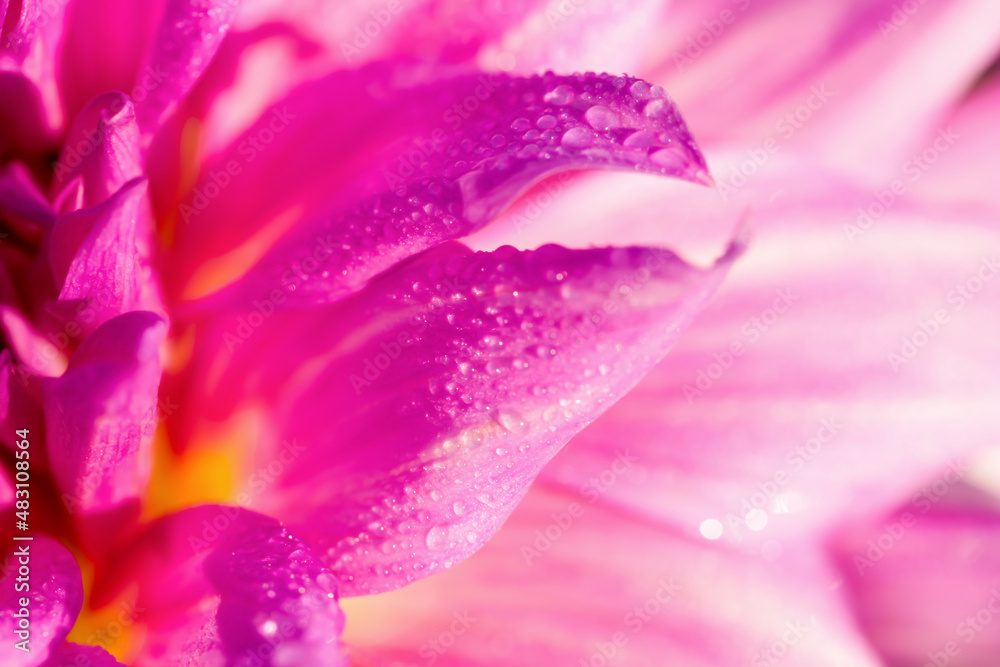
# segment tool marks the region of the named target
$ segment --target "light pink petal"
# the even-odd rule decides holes
[[[709,518],[723,522],[726,540],[741,540],[749,549],[823,532],[845,515],[864,516],[892,505],[914,482],[957,456],[1000,439],[1000,421],[991,406],[1000,399],[1000,377],[983,370],[999,363],[998,349],[988,333],[1000,326],[996,302],[1000,232],[993,221],[964,218],[953,209],[934,211],[902,198],[879,218],[861,218],[859,211],[879,201],[800,164],[788,164],[786,170],[764,175],[725,203],[717,194],[694,191],[664,201],[710,225],[714,218],[736,220],[748,202],[755,240],[716,298],[662,363],[627,397],[577,437],[543,474],[543,479],[573,486],[601,483],[598,476],[615,458],[625,439],[638,461],[625,482],[608,489],[611,498],[641,514],[668,520],[694,531]]]
[[[102,325],[82,343],[71,359],[67,370],[60,378],[47,378],[42,381],[49,462],[63,502],[80,523],[82,537],[98,545],[122,523],[134,519],[138,511],[138,502],[151,473],[153,432],[157,423],[156,404],[160,373],[159,348],[166,334],[166,323],[154,313],[139,311],[124,314]]]
[[[239,322],[220,317],[215,330],[207,332],[190,381],[203,417],[218,418],[247,401],[267,403],[277,422],[262,430],[252,471],[278,460],[284,473],[261,489],[250,488],[262,510],[282,519],[325,556],[348,595],[389,590],[452,565],[479,548],[509,514],[539,470],[567,440],[628,391],[665,352],[715,288],[739,250],[736,246],[711,270],[695,269],[665,250],[638,247],[570,250],[554,245],[523,253],[507,247],[491,253],[474,253],[453,242],[391,270],[342,306],[275,314],[258,331],[237,329]],[[216,347],[226,344],[232,356]]]
[[[83,592],[80,570],[74,558],[67,549],[53,539],[39,534],[31,540],[13,542],[13,551],[8,553],[4,565],[3,576],[0,580],[0,630],[5,640],[0,645],[0,662],[7,667],[33,667],[46,664],[53,645],[58,646],[75,622],[82,606]],[[25,608],[29,619],[27,652],[19,649],[16,644],[24,638],[15,633],[20,628],[17,616]],[[30,579],[28,589],[16,589],[18,579],[24,576],[19,572],[26,558]],[[22,598],[28,599],[27,607],[20,606]]]
[[[74,178],[80,178],[82,190],[80,207],[90,208],[103,202],[129,181],[142,175],[138,128],[132,100],[122,93],[111,92],[99,95],[90,101],[75,118],[54,168],[52,187],[53,200],[58,200],[73,184]]]
[[[170,515],[150,525],[135,541],[125,547],[126,559],[108,565],[107,579],[99,579],[97,595],[114,591],[124,585],[139,584],[138,606],[146,609],[147,635],[136,663],[142,665],[261,665],[271,667],[344,664],[339,637],[345,623],[337,602],[337,582],[307,545],[274,520],[241,508],[208,505]]]
[[[910,162],[910,179],[920,173],[920,180],[913,186],[923,197],[964,207],[970,212],[980,212],[984,215],[995,215],[1000,208],[1000,193],[989,176],[992,157],[1000,150],[1000,137],[992,129],[992,122],[1000,112],[1000,76],[994,74],[982,87],[971,94],[943,125],[948,133],[935,132],[924,140],[925,149]]]
[[[448,667],[595,665],[726,667],[781,665],[792,667],[875,667],[881,664],[859,636],[836,585],[839,575],[815,550],[803,548],[787,552],[774,561],[742,556],[615,512],[582,496],[534,486],[500,532],[477,554],[451,570],[388,594],[345,600],[348,622],[345,639],[358,665],[433,664]]]
[[[49,245],[49,257],[55,282],[60,292],[52,312],[67,323],[66,333],[72,337],[90,333],[100,325],[121,314],[138,308],[144,300],[144,294],[153,291],[142,269],[143,259],[140,255],[140,236],[150,237],[151,229],[146,196],[147,186],[145,179],[137,178],[127,183],[110,198],[94,207],[60,216],[53,230]]]
[[[137,116],[144,135],[148,137],[159,127],[164,118],[191,89],[210,63],[228,31],[238,5],[238,0],[166,0],[165,11],[152,40],[144,65],[137,75],[137,86],[143,90],[141,95],[134,95],[137,103]]]
[[[952,470],[924,481],[905,506],[873,523],[853,528],[839,540],[836,550],[858,620],[870,642],[889,665],[947,665],[951,667],[985,667],[994,663],[1000,650],[1000,555],[1000,517],[994,499],[980,499],[971,507],[956,506],[956,498],[976,491],[958,482],[968,469],[961,465]]]
[[[1000,32],[1000,6],[991,0],[959,0],[904,4],[894,0],[802,3],[791,0],[717,1],[684,0],[675,3],[663,27],[661,63],[656,73],[640,72],[667,86],[692,121],[692,130],[703,144],[740,139],[760,150],[768,140],[785,151],[795,147],[880,183],[898,176],[910,154],[923,149],[925,134],[974,81],[995,56]],[[780,45],[782,58],[768,57],[775,45]]]
[[[234,151],[208,170],[190,203],[179,208],[187,224],[185,246],[200,254],[217,243],[234,244],[231,222],[240,219],[242,239],[278,212],[277,205],[310,208],[314,214],[270,251],[222,299],[240,306],[277,288],[286,293],[289,307],[336,301],[360,288],[369,278],[409,255],[482,228],[531,183],[546,175],[566,169],[599,168],[646,172],[704,182],[708,176],[702,159],[677,110],[661,90],[637,79],[602,75],[516,77],[471,74],[421,86],[395,86],[380,73],[373,83],[369,71],[333,78],[301,92],[264,119]],[[330,96],[349,108],[331,124]],[[360,138],[384,130],[375,153]],[[353,185],[332,198],[328,192],[338,178]],[[314,213],[321,200],[332,202],[321,216]],[[342,157],[334,168],[328,158],[333,151]],[[352,85],[338,85],[343,77]]]

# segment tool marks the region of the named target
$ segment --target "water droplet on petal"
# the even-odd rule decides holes
[[[644,100],[650,96],[650,87],[645,81],[637,81],[631,85],[629,90],[633,97],[639,100]]]
[[[589,130],[583,127],[575,127],[563,134],[561,142],[563,146],[571,148],[583,148],[591,145],[593,141],[594,137],[593,133]]]
[[[511,127],[515,132],[525,132],[531,128],[532,124],[527,118],[522,117],[516,119],[512,122]]]
[[[571,103],[575,98],[575,93],[570,86],[564,84],[558,86],[544,96],[545,102],[559,106],[563,106]]]
[[[584,115],[585,119],[592,128],[599,131],[603,131],[620,127],[620,120],[616,113],[604,106],[600,105],[595,105],[586,111]]]
[[[555,116],[547,114],[540,117],[536,122],[536,126],[540,129],[544,130],[549,129],[555,126],[558,122]]]

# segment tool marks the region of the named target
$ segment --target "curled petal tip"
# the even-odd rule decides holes
[[[700,168],[693,173],[692,181],[702,184],[712,188],[715,188],[717,184],[714,179],[706,168]]]

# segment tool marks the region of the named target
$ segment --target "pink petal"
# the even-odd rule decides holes
[[[65,109],[70,118],[75,117],[79,110],[95,96],[110,91],[120,91],[134,99],[148,92],[141,82],[148,73],[144,68],[144,56],[163,16],[166,0],[150,0],[138,3],[127,0],[75,0],[69,3],[65,34],[60,53],[59,83]]]
[[[956,482],[967,472],[961,466],[925,481],[906,506],[878,521],[854,528],[838,542],[837,551],[859,623],[887,665],[947,665],[951,667],[983,667],[993,664],[1000,649],[1000,624],[996,623],[1000,607],[1000,518],[993,498],[977,507],[949,507],[958,496],[975,491]]]
[[[149,292],[153,289],[143,277],[139,252],[139,236],[150,237],[151,230],[146,197],[147,185],[145,179],[137,178],[127,183],[115,194],[97,206],[61,216],[54,226],[49,246],[49,257],[55,282],[60,291],[53,312],[67,323],[66,333],[75,337],[81,331],[88,334],[102,324],[121,314],[138,308],[143,300],[143,291]]]
[[[97,545],[123,523],[134,519],[151,470],[153,433],[156,423],[156,403],[160,372],[159,348],[166,334],[166,323],[154,313],[139,311],[124,314],[109,321],[84,340],[71,359],[67,371],[60,378],[47,378],[42,381],[49,462],[66,509],[81,520],[81,537]]]
[[[51,227],[55,219],[54,213],[44,194],[40,191],[30,173],[23,163],[12,162],[0,168],[0,216],[19,236],[36,242],[42,231]]]
[[[119,662],[104,649],[98,646],[81,645],[68,642],[65,642],[53,649],[48,660],[42,667],[126,667],[123,663]]]
[[[912,161],[911,165],[928,165],[926,169],[911,172],[910,177],[920,174],[920,180],[913,186],[923,197],[964,207],[970,212],[980,212],[984,215],[995,215],[1000,208],[1000,193],[990,178],[991,159],[1000,149],[1000,139],[990,125],[1000,112],[1000,76],[995,74],[981,88],[971,94],[943,125],[947,132],[935,132],[922,143],[926,147],[919,156],[920,162]]]
[[[136,77],[144,95],[141,99],[136,95],[138,120],[143,133],[147,137],[157,130],[164,118],[191,89],[210,63],[228,31],[238,5],[237,0],[167,0],[165,12],[156,31],[146,56],[145,66]]]
[[[584,665],[724,667],[779,665],[791,667],[874,667],[881,664],[859,636],[836,585],[838,574],[813,548],[788,550],[773,562],[732,553],[620,514],[582,496],[535,486],[500,531],[481,551],[454,569],[385,595],[346,600],[345,609],[349,620],[345,640],[359,664],[434,664],[449,667]]]
[[[44,442],[44,423],[40,400],[40,386],[37,378],[21,365],[13,361],[10,350],[6,349],[0,351],[0,430],[0,443],[12,450],[15,450],[15,442],[22,439],[16,436],[16,430],[27,429],[34,439],[40,442]],[[43,452],[40,447],[30,455],[33,467],[41,464],[44,460]]]
[[[245,341],[226,331],[235,323],[224,317],[201,349],[212,375],[191,375],[204,416],[220,416],[243,400],[264,401],[275,410],[274,437],[264,428],[253,470],[279,459],[285,472],[265,489],[261,509],[284,520],[329,560],[348,595],[388,590],[447,567],[473,553],[498,528],[543,465],[573,435],[624,394],[661,357],[718,284],[739,249],[735,245],[713,270],[694,269],[668,251],[648,248],[569,250],[554,245],[523,253],[509,248],[474,254],[458,244],[447,244],[393,269],[342,306],[276,315]],[[208,345],[223,341],[235,351],[228,365],[224,351],[210,354]],[[265,350],[287,352],[261,364]]]
[[[82,178],[82,207],[89,208],[102,203],[129,181],[142,175],[139,136],[132,100],[124,94],[112,92],[98,95],[83,108],[74,120],[54,170],[52,189],[54,201],[71,185],[74,178]]]
[[[894,0],[806,3],[792,0],[675,2],[661,38],[664,47],[658,71],[648,77],[667,85],[692,122],[692,129],[703,144],[739,139],[760,150],[767,141],[786,150],[792,145],[856,174],[881,181],[898,177],[901,166],[920,145],[927,131],[969,87],[995,56],[1000,32],[1000,6],[990,0],[962,0],[904,5]],[[767,57],[774,44],[781,44],[783,58]]]
[[[284,2],[245,2],[235,25],[243,31],[274,22],[291,25],[306,38],[325,45],[328,59],[338,68],[356,67],[375,60],[415,58],[440,62],[474,62],[488,70],[502,69],[530,73],[552,69],[570,71],[633,71],[654,42],[666,3],[638,0],[553,3],[545,0],[513,0],[501,3],[490,0],[418,0],[389,4],[372,0],[353,3],[318,3],[311,0],[293,0]]]
[[[0,156],[5,156],[9,152],[45,150],[51,148],[63,124],[55,71],[55,58],[62,36],[66,3],[48,3],[43,0],[22,0],[8,6],[0,30]]]
[[[999,440],[1000,424],[991,406],[1000,399],[1000,378],[983,370],[1000,362],[989,332],[1000,326],[994,297],[1000,236],[993,221],[964,218],[953,209],[923,212],[912,199],[902,199],[880,217],[859,227],[859,207],[878,203],[874,197],[793,162],[782,169],[771,175],[762,174],[735,199],[705,203],[699,190],[668,200],[678,211],[704,210],[701,221],[736,218],[749,200],[756,230],[754,243],[718,296],[665,359],[631,394],[583,432],[543,474],[544,479],[575,487],[590,483],[613,460],[625,437],[639,461],[629,475],[630,482],[607,489],[610,498],[635,512],[696,530],[704,520],[717,519],[726,525],[726,537],[757,551],[769,540],[783,541],[823,532],[845,516],[864,516],[888,507],[916,481],[952,458]]]
[[[333,302],[359,289],[370,277],[412,254],[481,228],[532,183],[547,174],[571,168],[611,168],[673,176],[700,182],[708,177],[702,158],[677,111],[662,91],[639,80],[598,74],[512,78],[505,75],[468,75],[428,85],[393,90],[391,84],[380,77],[374,84],[370,72],[346,75],[351,85],[340,85],[343,76],[327,80],[279,106],[226,158],[244,170],[231,176],[211,167],[190,205],[179,208],[186,221],[215,219],[210,235],[220,234],[224,229],[231,245],[230,220],[241,220],[242,234],[253,232],[279,202],[309,207],[321,197],[330,201],[328,191],[336,176],[355,184],[333,199],[332,214],[314,215],[256,263],[245,279],[221,298],[240,305],[280,288],[287,293],[288,307]],[[366,163],[353,166],[352,176],[329,168],[329,154],[343,155],[341,170],[349,167],[360,135],[380,130],[384,124],[391,134],[380,138],[381,153],[360,156]],[[351,107],[331,129],[329,102],[316,98],[319,90]],[[192,225],[186,233],[191,244],[213,245],[204,241],[205,224]],[[253,138],[275,136],[268,127],[282,128],[272,146],[261,146],[259,157]],[[260,202],[266,176],[267,191],[282,193],[280,200]],[[389,88],[378,93],[354,94],[355,85],[368,92],[389,83]],[[337,95],[328,89],[337,82]]]
[[[126,547],[127,559],[109,566],[107,580],[99,580],[97,595],[137,581],[139,588],[138,606],[147,609],[148,634],[137,663],[144,665],[204,664],[209,665],[344,665],[339,638],[345,623],[337,602],[337,581],[305,544],[274,520],[238,507],[203,506],[166,517],[150,525],[140,537]]]
[[[82,606],[83,592],[80,570],[74,558],[67,549],[53,539],[39,534],[33,540],[13,542],[13,552],[6,560],[0,587],[0,631],[5,639],[0,645],[0,662],[9,667],[31,667],[46,664],[53,645],[59,645],[75,622]],[[16,616],[23,608],[20,602],[23,597],[28,599],[29,630],[27,652],[16,648],[16,643],[23,639],[14,633],[19,627]],[[29,589],[15,590],[20,568],[26,558],[30,574]]]
[[[0,304],[0,329],[7,344],[20,365],[29,373],[39,376],[59,376],[65,369],[67,364],[66,353],[44,337],[22,313],[8,306]]]

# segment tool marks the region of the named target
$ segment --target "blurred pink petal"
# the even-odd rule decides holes
[[[956,667],[983,667],[994,664],[1000,649],[1000,559],[1000,513],[994,499],[978,499],[968,508],[952,502],[959,496],[976,491],[959,483],[961,476],[954,471],[926,480],[907,505],[875,522],[851,528],[840,540],[836,549],[859,622],[868,638],[888,665],[928,665]]]
[[[137,118],[144,135],[148,136],[157,130],[165,115],[171,112],[180,101],[191,89],[210,63],[229,29],[238,5],[238,0],[166,0],[164,13],[153,36],[142,70],[142,96],[134,95],[137,105]]]
[[[66,2],[46,2],[42,0],[15,0],[2,7],[6,16],[0,16],[0,119],[0,156],[6,157],[10,150],[34,151],[49,147],[60,129],[64,119],[59,103],[59,93],[56,81],[56,54],[62,39]]]
[[[629,475],[635,483],[616,485],[609,496],[639,514],[673,521],[692,531],[708,518],[725,522],[727,538],[746,541],[755,550],[766,540],[797,540],[827,531],[833,522],[885,509],[918,480],[956,457],[998,440],[1000,428],[990,407],[1000,399],[1000,379],[981,370],[999,362],[996,346],[982,333],[1000,327],[995,298],[1000,229],[989,221],[952,216],[947,227],[913,211],[913,201],[899,203],[865,231],[857,227],[855,202],[868,203],[863,194],[830,183],[826,202],[820,188],[809,205],[792,194],[762,204],[752,216],[755,239],[719,293],[660,365],[627,397],[576,438],[567,451],[542,473],[544,479],[583,485],[608,464],[626,431],[641,461]],[[762,176],[754,189],[765,194],[775,182]],[[674,197],[671,204],[685,210],[684,200]],[[703,196],[692,190],[688,203]]]
[[[23,314],[11,307],[0,304],[0,328],[5,342],[25,371],[38,376],[59,376],[66,368],[67,360],[65,353],[44,337]]]
[[[14,226],[14,231],[25,237],[39,240],[42,230],[50,228],[55,219],[51,206],[45,196],[38,188],[27,169],[22,163],[12,162],[0,168],[0,214],[5,222]]]
[[[1000,33],[1000,6],[991,0],[951,0],[933,3],[900,3],[893,0],[801,3],[790,0],[697,2],[691,0],[675,2],[677,20],[663,24],[674,35],[665,39],[660,65],[650,78],[664,82],[692,122],[692,129],[702,142],[741,140],[756,149],[769,139],[780,147],[789,144],[862,177],[878,181],[895,176],[899,166],[919,144],[925,131],[951,107],[994,57]],[[768,57],[768,49],[775,43],[782,44],[782,58]]]
[[[500,69],[531,73],[552,69],[567,71],[634,71],[654,39],[667,3],[646,0],[553,2],[542,0],[417,0],[395,3],[372,1],[337,3],[308,0],[274,2],[258,0],[244,3],[235,27],[244,30],[274,21],[293,25],[307,38],[324,44],[329,54],[328,67],[347,68],[386,58],[417,57],[427,61],[474,62],[490,72]]]
[[[13,450],[15,441],[21,439],[16,437],[16,430],[25,429],[40,436],[44,435],[44,420],[40,400],[40,385],[37,377],[28,372],[23,366],[14,362],[9,349],[0,350],[0,430],[0,443]],[[33,465],[44,461],[44,452],[36,450]]]
[[[944,152],[934,149],[933,138],[925,143],[926,147],[919,156],[920,161],[912,164],[928,165],[920,171],[922,180],[914,186],[921,196],[934,201],[961,205],[969,214],[996,215],[1000,207],[1000,191],[995,185],[992,168],[994,156],[1000,151],[1000,137],[993,129],[994,120],[1000,113],[1000,75],[994,73],[955,110],[945,123],[960,138]]]
[[[74,0],[68,4],[65,33],[60,52],[59,82],[65,110],[71,120],[94,97],[110,91],[119,91],[135,100],[158,82],[151,70],[144,69],[144,58],[163,15],[167,0],[148,0],[140,3],[127,0]],[[141,85],[144,79],[149,86]]]
[[[476,667],[621,664],[639,667],[728,667],[782,664],[791,667],[875,667],[881,664],[860,637],[836,587],[839,576],[818,552],[801,547],[772,562],[715,548],[613,510],[594,497],[543,487],[533,488],[494,539],[469,560],[451,570],[392,593],[346,601],[349,617],[360,624],[347,626],[346,638],[356,665],[411,664]]]

